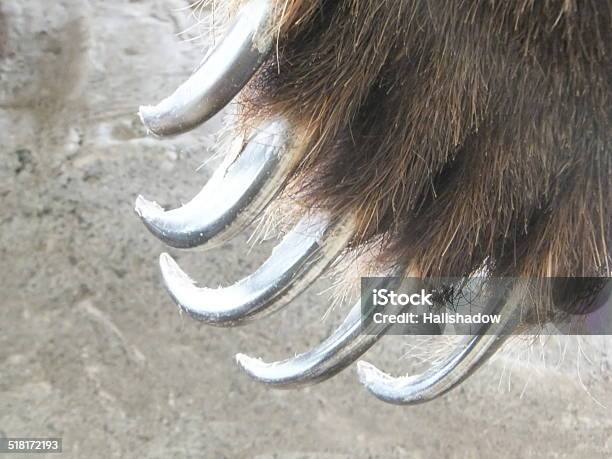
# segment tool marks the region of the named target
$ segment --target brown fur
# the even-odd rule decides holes
[[[304,206],[324,207],[337,217],[353,213],[358,216],[355,244],[362,244],[381,234],[385,235],[384,257],[400,262],[410,261],[423,276],[466,276],[486,265],[492,274],[508,276],[610,276],[612,152],[612,6],[610,1],[462,0],[278,0],[277,50],[251,85],[243,103],[264,114],[283,113],[305,132],[308,148],[288,186]]]

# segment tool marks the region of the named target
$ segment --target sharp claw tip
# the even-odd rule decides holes
[[[368,362],[364,361],[357,361],[357,372],[360,383],[369,388],[375,380],[379,380],[382,372],[373,365]]]
[[[248,372],[250,372],[250,368],[256,363],[262,361],[259,359],[257,359],[241,353],[239,353],[235,355],[235,359],[238,365],[244,370]]]
[[[159,263],[163,278],[168,286],[172,285],[175,289],[180,283],[184,283],[191,287],[196,282],[190,278],[179,266],[177,262],[167,253],[161,253],[159,259]]]
[[[143,219],[149,219],[153,216],[159,215],[159,214],[164,212],[164,209],[155,202],[153,201],[149,201],[141,195],[139,195],[136,200],[135,204],[134,209],[137,215]]]
[[[154,107],[150,105],[141,105],[138,110],[138,114],[142,123],[146,126],[147,124],[147,120],[149,117]]]
[[[159,259],[160,266],[162,267],[162,270],[176,266],[176,262],[175,261],[169,254],[164,252],[160,254]]]
[[[151,135],[155,137],[161,137],[159,133],[155,129],[154,124],[155,126],[156,114],[156,107],[151,105],[142,105],[139,107],[138,114],[139,118],[142,124],[146,129],[148,135]]]

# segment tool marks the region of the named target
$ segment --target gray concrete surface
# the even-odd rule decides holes
[[[157,266],[157,255],[166,249],[147,233],[131,209],[139,192],[170,206],[190,198],[210,174],[211,166],[195,171],[208,157],[219,120],[185,136],[162,142],[147,138],[135,115],[138,105],[157,100],[184,79],[201,59],[205,39],[182,43],[175,35],[190,26],[186,0],[58,0],[53,2],[4,0],[0,2],[0,56],[0,412],[0,433],[9,436],[62,436],[65,457],[84,458],[136,457],[273,458],[310,459],[430,457],[611,457],[612,438],[609,339],[584,339],[581,353],[575,339],[564,341],[558,352],[556,342],[504,355],[447,397],[426,405],[404,408],[385,405],[370,397],[357,382],[353,367],[321,385],[296,391],[271,390],[251,382],[239,372],[232,358],[237,351],[278,359],[309,348],[332,330],[346,309],[340,308],[323,320],[327,302],[323,281],[280,314],[248,327],[228,330],[204,327],[181,315],[162,289]],[[174,252],[186,270],[205,285],[225,284],[251,271],[269,253],[269,243],[246,250],[246,235],[220,249],[204,253]],[[418,361],[396,358],[405,351],[406,339],[389,339],[368,354],[368,359],[397,374],[414,369]],[[561,364],[550,363],[554,359],[565,354]]]

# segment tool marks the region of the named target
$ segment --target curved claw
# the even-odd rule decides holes
[[[248,375],[259,382],[283,388],[288,388],[317,383],[333,376],[348,366],[380,339],[388,325],[382,325],[372,322],[368,329],[362,328],[361,319],[361,305],[358,301],[352,308],[349,314],[339,328],[334,331],[329,337],[316,347],[305,353],[283,361],[267,363],[243,354],[236,354],[236,361]]]
[[[198,194],[188,203],[177,209],[165,211],[158,205],[139,196],[136,201],[135,210],[152,233],[167,244],[176,248],[189,248],[212,242],[220,243],[229,239],[250,224],[276,196],[289,171],[292,156],[289,151],[290,147],[290,130],[286,121],[278,119],[265,124],[262,130],[253,136],[236,159],[228,158]]]
[[[143,123],[150,132],[158,136],[167,136],[186,132],[205,122],[227,105],[248,82],[263,62],[271,47],[271,38],[265,27],[270,20],[272,9],[271,0],[252,0],[243,6],[236,19],[223,39],[212,51],[198,70],[170,96],[154,106],[140,106],[139,114]]]
[[[237,362],[248,375],[260,382],[282,388],[288,388],[318,383],[333,376],[351,364],[379,340],[391,325],[368,320],[362,325],[362,314],[361,301],[358,301],[352,308],[342,324],[324,341],[309,351],[293,358],[278,362],[269,363],[241,354],[236,355]],[[396,276],[404,274],[404,267],[398,266],[389,275]],[[387,286],[392,285],[383,279],[382,282]]]
[[[216,289],[204,288],[197,288],[189,278],[169,255],[163,253],[160,259],[162,273],[167,290],[178,305],[192,316],[209,324],[223,326],[234,326],[274,312],[284,307],[320,276],[323,272],[347,246],[352,235],[348,222],[332,225],[326,216],[318,214],[302,219],[291,232],[286,235],[267,260],[255,273],[228,287]]]
[[[381,371],[371,364],[363,361],[358,362],[357,367],[360,382],[376,397],[387,402],[400,405],[417,404],[429,401],[442,395],[457,386],[471,375],[496,352],[509,336],[511,332],[519,323],[521,309],[522,289],[519,287],[512,290],[509,296],[500,299],[496,299],[491,312],[501,316],[501,323],[483,325],[479,335],[469,337],[464,344],[458,345],[442,364],[436,365],[419,375],[395,378]]]

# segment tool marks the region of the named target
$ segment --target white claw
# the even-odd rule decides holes
[[[166,212],[158,205],[139,196],[136,201],[135,210],[152,233],[167,244],[177,248],[192,248],[206,243],[210,246],[226,241],[241,231],[255,219],[277,195],[289,172],[292,158],[295,150],[291,148],[291,131],[286,121],[282,119],[275,119],[264,124],[259,132],[253,135],[237,158],[228,158],[198,194],[184,206]]]
[[[250,377],[260,382],[282,388],[288,388],[320,382],[333,376],[348,366],[380,339],[384,331],[385,327],[378,326],[362,333],[361,324],[361,306],[359,302],[352,309],[342,325],[320,344],[307,352],[286,360],[269,363],[241,354],[236,355],[237,362]]]
[[[248,375],[259,382],[281,388],[289,388],[317,383],[330,378],[351,364],[377,342],[385,333],[390,324],[380,324],[373,321],[366,321],[362,324],[362,313],[361,302],[357,301],[342,324],[324,341],[307,352],[282,361],[267,363],[242,354],[236,356],[237,362]]]
[[[160,265],[166,288],[175,302],[184,310],[197,319],[209,324],[223,326],[235,326],[275,312],[289,303],[321,275],[346,247],[352,235],[351,225],[346,222],[339,224],[330,224],[329,219],[322,213],[303,218],[292,231],[287,234],[262,266],[249,276],[230,286],[216,289],[208,288],[198,288],[169,255],[163,253],[160,259]]]
[[[499,314],[501,318],[500,323],[483,325],[478,335],[467,337],[464,343],[457,346],[441,364],[433,366],[422,374],[399,377],[393,377],[381,371],[371,364],[363,361],[358,362],[357,369],[360,382],[374,395],[381,400],[394,404],[402,405],[417,404],[429,401],[442,395],[457,386],[472,374],[496,352],[519,322],[524,290],[521,286],[516,286],[509,295],[502,298],[493,298],[488,308],[493,314]]]
[[[270,50],[272,41],[267,29],[272,9],[271,0],[252,0],[243,6],[234,22],[223,39],[209,54],[199,69],[170,96],[154,106],[141,106],[139,112],[141,120],[149,132],[157,136],[167,136],[187,132],[208,120],[228,104],[248,82],[263,62]]]

